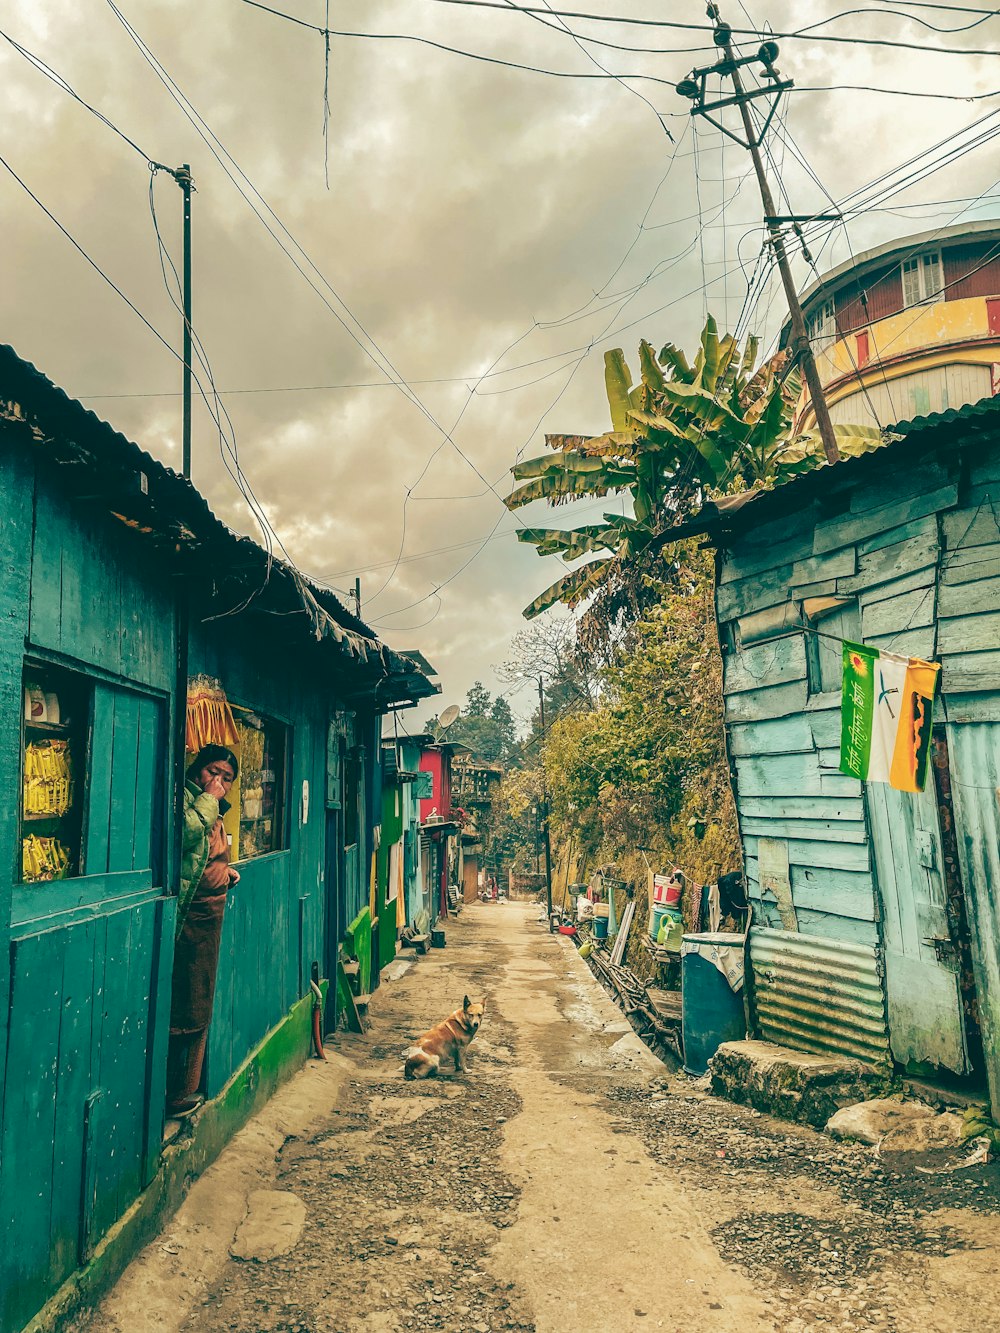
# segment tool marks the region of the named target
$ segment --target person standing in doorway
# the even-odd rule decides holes
[[[223,920],[228,890],[239,881],[239,874],[229,863],[229,844],[222,817],[229,808],[226,797],[239,772],[235,754],[221,745],[204,746],[187,770],[184,797],[184,818],[180,892],[178,904],[167,1073],[167,1115],[177,1118],[189,1115],[205,1100],[200,1091],[208,1028],[212,1013]]]

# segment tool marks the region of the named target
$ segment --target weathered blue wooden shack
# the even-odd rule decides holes
[[[753,1017],[759,1037],[800,1050],[849,1054],[923,1075],[939,1072],[986,1085],[1000,1107],[1000,398],[897,425],[884,448],[819,470],[773,491],[727,499],[708,507],[697,524],[717,548],[717,613],[724,656],[726,727],[753,918],[750,945]],[[842,638],[942,663],[931,755],[933,779],[919,796],[845,776],[839,769]]]
[[[0,1011],[0,1330],[13,1333],[47,1304],[50,1314],[109,1280],[236,1128],[308,1053],[310,975],[334,976],[345,923],[367,897],[374,842],[379,715],[384,708],[434,692],[413,663],[389,650],[334,598],[220,523],[194,488],[72,400],[6,347],[0,347],[0,503],[5,541],[0,573],[0,784],[7,814],[0,826],[0,989],[9,998]],[[244,761],[231,827],[242,880],[230,896],[206,1071],[208,1101],[189,1135],[163,1151],[165,1069],[177,880],[176,813],[189,676],[220,681],[239,729]]]

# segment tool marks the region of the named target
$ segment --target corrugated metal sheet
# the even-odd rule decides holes
[[[890,1060],[882,972],[874,947],[774,929],[754,928],[751,933],[750,952],[757,1026],[762,1039],[812,1053],[848,1055],[882,1065]]]
[[[948,725],[948,735],[957,841],[965,892],[982,1035],[992,1103],[1000,1106],[1000,724],[987,722]]]
[[[943,249],[943,258],[945,285],[945,299],[950,300],[1000,294],[1000,243],[994,242],[990,244],[980,242],[976,244],[948,247]]]

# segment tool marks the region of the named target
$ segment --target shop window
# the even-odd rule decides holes
[[[902,278],[904,307],[910,307],[939,297],[942,291],[943,283],[940,251],[932,251],[913,256],[902,263]]]
[[[238,793],[234,803],[239,809],[238,831],[233,852],[233,860],[244,861],[282,849],[285,845],[285,779],[288,730],[283,724],[233,705],[233,713],[239,738],[239,762]]]
[[[81,845],[85,780],[87,771],[87,739],[90,722],[92,690],[83,676],[55,668],[26,665],[23,680],[22,768],[20,817],[21,883],[35,884],[82,875]]]

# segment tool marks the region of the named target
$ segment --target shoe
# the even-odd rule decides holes
[[[184,1119],[190,1116],[205,1103],[205,1098],[200,1093],[183,1099],[179,1102],[168,1104],[167,1109],[167,1117],[173,1119]]]

